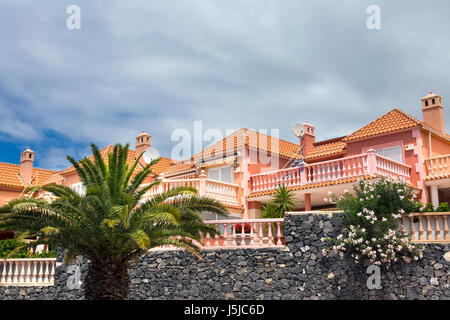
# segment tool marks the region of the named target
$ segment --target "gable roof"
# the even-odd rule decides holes
[[[301,157],[298,153],[300,145],[267,135],[245,128],[241,128],[223,139],[209,146],[194,156],[194,160],[198,162],[202,160],[212,158],[218,155],[231,155],[243,146],[251,147],[258,150],[263,150],[289,158],[294,157],[292,158],[300,159]]]
[[[15,189],[22,189],[25,187],[19,177],[20,169],[20,165],[13,164],[7,163],[0,163],[0,187],[3,187]],[[33,168],[32,173],[33,180],[31,185],[41,185],[45,184],[56,171],[38,168]]]
[[[383,115],[361,128],[352,133],[342,140],[345,142],[377,135],[400,130],[422,126],[423,122],[411,116],[396,108]]]

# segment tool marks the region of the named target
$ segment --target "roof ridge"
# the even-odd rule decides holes
[[[365,129],[387,117],[391,114],[396,113],[404,117],[410,121],[412,121],[416,126],[423,127],[424,123],[421,121],[407,114],[398,108],[394,108],[389,111],[385,113],[368,123],[362,127],[356,130],[347,136],[341,141],[346,142],[347,142],[353,139],[353,137]],[[378,133],[374,134],[369,135],[369,136],[378,135],[376,134]],[[394,131],[396,130],[391,130]]]

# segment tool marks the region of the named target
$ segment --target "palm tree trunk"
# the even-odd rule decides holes
[[[129,275],[128,273],[129,263],[120,263],[108,261],[92,261],[89,266],[89,270],[85,279],[84,290],[86,300],[124,300],[128,299],[129,293]]]

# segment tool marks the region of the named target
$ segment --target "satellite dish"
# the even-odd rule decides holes
[[[143,158],[144,162],[148,164],[152,162],[154,160],[160,158],[160,155],[157,149],[152,147],[149,148],[144,151],[143,156]]]
[[[302,124],[298,123],[295,123],[292,128],[292,133],[293,131],[294,135],[300,138],[301,136],[302,138],[305,133],[305,128]]]

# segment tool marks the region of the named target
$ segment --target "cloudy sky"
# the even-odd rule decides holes
[[[0,161],[18,163],[20,151],[29,145],[36,153],[37,166],[58,169],[67,167],[66,154],[79,158],[87,153],[90,141],[102,146],[119,142],[134,142],[134,137],[144,129],[152,135],[153,145],[164,155],[169,156],[176,142],[171,140],[172,131],[179,128],[193,130],[195,120],[203,121],[203,128],[234,129],[244,127],[256,129],[280,129],[280,137],[296,142],[290,130],[293,123],[307,121],[315,125],[318,140],[346,135],[396,106],[421,120],[420,99],[431,90],[444,96],[446,124],[450,126],[450,28],[448,20],[450,1],[384,1],[342,0],[338,1],[260,0],[183,0],[178,1],[106,0],[0,0]],[[81,8],[81,30],[68,30],[66,8],[73,3]],[[366,25],[368,6],[374,4],[381,8],[381,30],[369,30]]]

